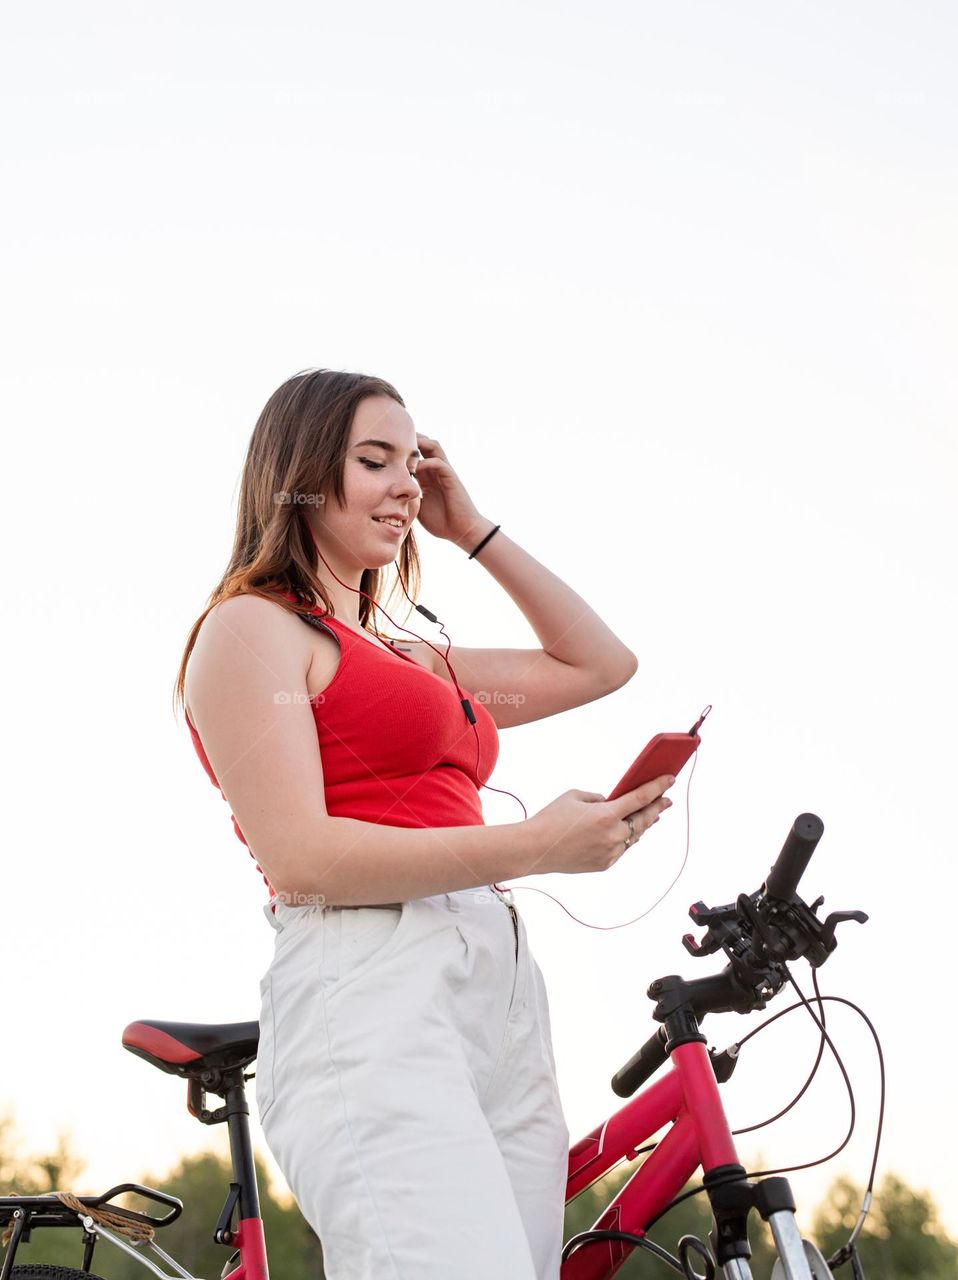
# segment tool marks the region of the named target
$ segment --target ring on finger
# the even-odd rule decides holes
[[[629,828],[629,835],[625,842],[625,848],[627,849],[637,838],[633,822],[632,816],[630,815],[625,818]]]

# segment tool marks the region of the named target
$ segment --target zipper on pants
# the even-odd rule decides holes
[[[515,934],[515,950],[516,960],[518,960],[518,934],[519,930],[517,914],[513,905],[509,903],[506,904],[511,915]]]

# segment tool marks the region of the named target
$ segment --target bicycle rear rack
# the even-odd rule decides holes
[[[112,1232],[98,1223],[92,1214],[83,1215],[54,1194],[34,1196],[0,1196],[0,1226],[13,1226],[9,1244],[0,1269],[0,1280],[9,1280],[18,1246],[29,1241],[33,1230],[39,1227],[82,1228],[84,1249],[82,1269],[88,1271],[91,1265],[95,1243],[101,1234],[151,1267],[149,1262]],[[95,1211],[108,1208],[110,1214],[129,1223],[132,1228],[143,1227],[142,1240],[151,1244],[154,1230],[174,1222],[183,1212],[183,1203],[178,1198],[138,1183],[117,1184],[99,1196],[76,1196],[83,1209]],[[133,1193],[170,1209],[161,1217],[111,1204],[112,1199],[124,1193]],[[165,1258],[163,1251],[152,1245]]]

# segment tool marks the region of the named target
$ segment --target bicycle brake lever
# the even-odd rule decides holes
[[[826,918],[822,927],[821,939],[830,952],[835,942],[835,932],[838,924],[853,921],[863,924],[869,920],[868,914],[860,910],[842,911],[830,913]]]

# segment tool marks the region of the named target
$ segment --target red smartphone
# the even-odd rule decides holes
[[[667,774],[676,776],[695,752],[701,741],[698,730],[710,710],[709,705],[688,733],[664,733],[654,736],[638,756],[606,800],[612,801],[627,792]]]

